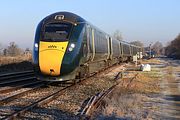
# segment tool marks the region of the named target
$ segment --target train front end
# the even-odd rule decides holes
[[[84,20],[78,16],[74,14],[66,12],[60,12],[51,15],[42,20],[39,24],[36,31],[34,46],[33,53],[33,61],[36,75],[38,79],[45,80],[63,81],[66,80],[74,79],[76,75],[76,70],[79,65],[79,62],[81,58],[81,51],[83,34],[84,23],[83,25]]]

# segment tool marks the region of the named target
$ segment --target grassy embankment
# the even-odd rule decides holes
[[[0,72],[1,74],[4,73],[10,72],[21,71],[34,69],[32,67],[32,57],[30,56],[22,56],[24,55],[20,56],[12,57],[4,56],[6,57],[2,56],[0,58]]]

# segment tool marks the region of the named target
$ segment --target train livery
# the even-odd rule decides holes
[[[126,42],[117,40],[112,38],[112,37],[91,24],[79,16],[75,14],[67,12],[57,12],[46,17],[38,24],[36,32],[35,37],[33,52],[33,62],[36,74],[38,79],[45,80],[63,81],[78,78],[85,77],[95,72],[117,63],[125,61],[131,60],[134,55],[138,54],[142,51],[140,47],[130,44]]]

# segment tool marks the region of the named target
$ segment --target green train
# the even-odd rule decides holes
[[[57,12],[46,17],[39,23],[36,30],[35,37],[33,52],[33,59],[34,69],[38,79],[43,80],[60,81],[64,81],[89,76],[90,74],[98,71],[113,65],[114,64],[130,60],[132,60],[133,55],[139,54],[142,50],[141,47],[135,46],[123,41],[121,41],[114,39],[109,35],[99,29],[91,24],[81,17],[75,14],[68,12]]]

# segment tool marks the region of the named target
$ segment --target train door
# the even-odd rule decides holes
[[[95,39],[94,34],[94,29],[89,26],[91,25],[87,25],[87,30],[88,42],[89,56],[89,60],[92,61],[94,60],[95,54],[95,41],[94,43]]]
[[[92,35],[92,41],[91,39],[92,45],[92,57],[91,61],[93,61],[95,57],[95,31],[92,27],[91,31]]]
[[[129,45],[129,55],[132,56],[132,47],[133,46]]]
[[[109,42],[110,44],[109,40],[109,36],[106,36],[107,44],[108,50],[108,54],[107,59],[110,59],[110,47]]]
[[[124,57],[123,44],[124,43],[120,42],[121,49],[121,53],[122,59]]]
[[[119,42],[119,59],[122,55],[121,50],[121,42]]]
[[[110,59],[112,59],[113,55],[113,50],[112,43],[112,39],[113,38],[109,37],[109,41],[110,53]]]
[[[89,61],[92,55],[91,54],[90,42],[91,40],[91,33],[90,26],[88,25],[86,25],[86,30],[87,44],[87,61]]]

